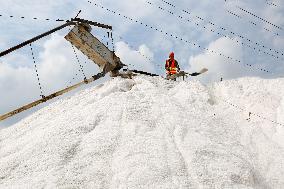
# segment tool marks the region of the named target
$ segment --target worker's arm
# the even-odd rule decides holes
[[[175,60],[176,64],[177,71],[180,71],[180,67],[179,66],[178,61]]]
[[[169,67],[167,61],[166,61],[165,65],[165,69],[168,70],[169,70]]]

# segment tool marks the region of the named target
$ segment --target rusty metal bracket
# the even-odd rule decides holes
[[[98,27],[105,28],[103,29],[108,29],[112,30],[112,26],[107,25],[96,22],[91,21],[79,18],[73,18],[72,17],[71,22],[73,21],[74,22],[84,23]]]

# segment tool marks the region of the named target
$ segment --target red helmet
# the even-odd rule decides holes
[[[169,58],[174,58],[174,52],[172,52],[169,54]]]

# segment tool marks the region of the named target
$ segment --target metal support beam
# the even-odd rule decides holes
[[[68,87],[64,89],[49,95],[41,99],[37,100],[33,102],[23,106],[17,109],[7,113],[3,115],[0,115],[0,121],[2,121],[17,114],[29,109],[47,101],[48,101],[54,98],[64,94],[70,91],[75,89],[84,84],[87,84],[99,79],[105,76],[104,73],[100,73],[98,74],[97,74],[88,79],[85,79],[85,80],[78,83],[72,86]]]
[[[10,53],[27,45],[38,40],[51,34],[68,26],[72,25],[76,25],[76,22],[68,21],[68,22],[64,24],[49,31],[37,36],[22,43],[6,50],[0,53],[0,57],[4,56]]]
[[[112,26],[110,26],[95,22],[82,19],[78,18],[72,18],[71,21],[66,21],[68,22],[64,24],[49,31],[39,35],[20,44],[10,48],[2,52],[0,52],[0,57],[4,56],[10,53],[27,45],[36,41],[53,33],[66,27],[71,25],[75,25],[78,23],[86,23],[95,26],[107,29],[112,29]]]

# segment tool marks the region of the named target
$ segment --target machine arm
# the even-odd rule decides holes
[[[49,31],[35,37],[24,42],[20,44],[10,48],[0,53],[0,57],[4,56],[10,53],[27,45],[38,40],[51,34],[68,26],[72,25],[76,25],[76,22],[68,21],[66,21],[68,22],[64,24]]]
[[[4,56],[10,53],[27,45],[38,40],[51,34],[66,27],[71,25],[75,25],[78,23],[84,23],[99,27],[112,30],[112,26],[110,26],[103,24],[95,22],[82,19],[78,18],[72,18],[71,21],[68,21],[64,24],[53,29],[35,37],[24,42],[8,49],[2,52],[0,52],[0,57]]]

